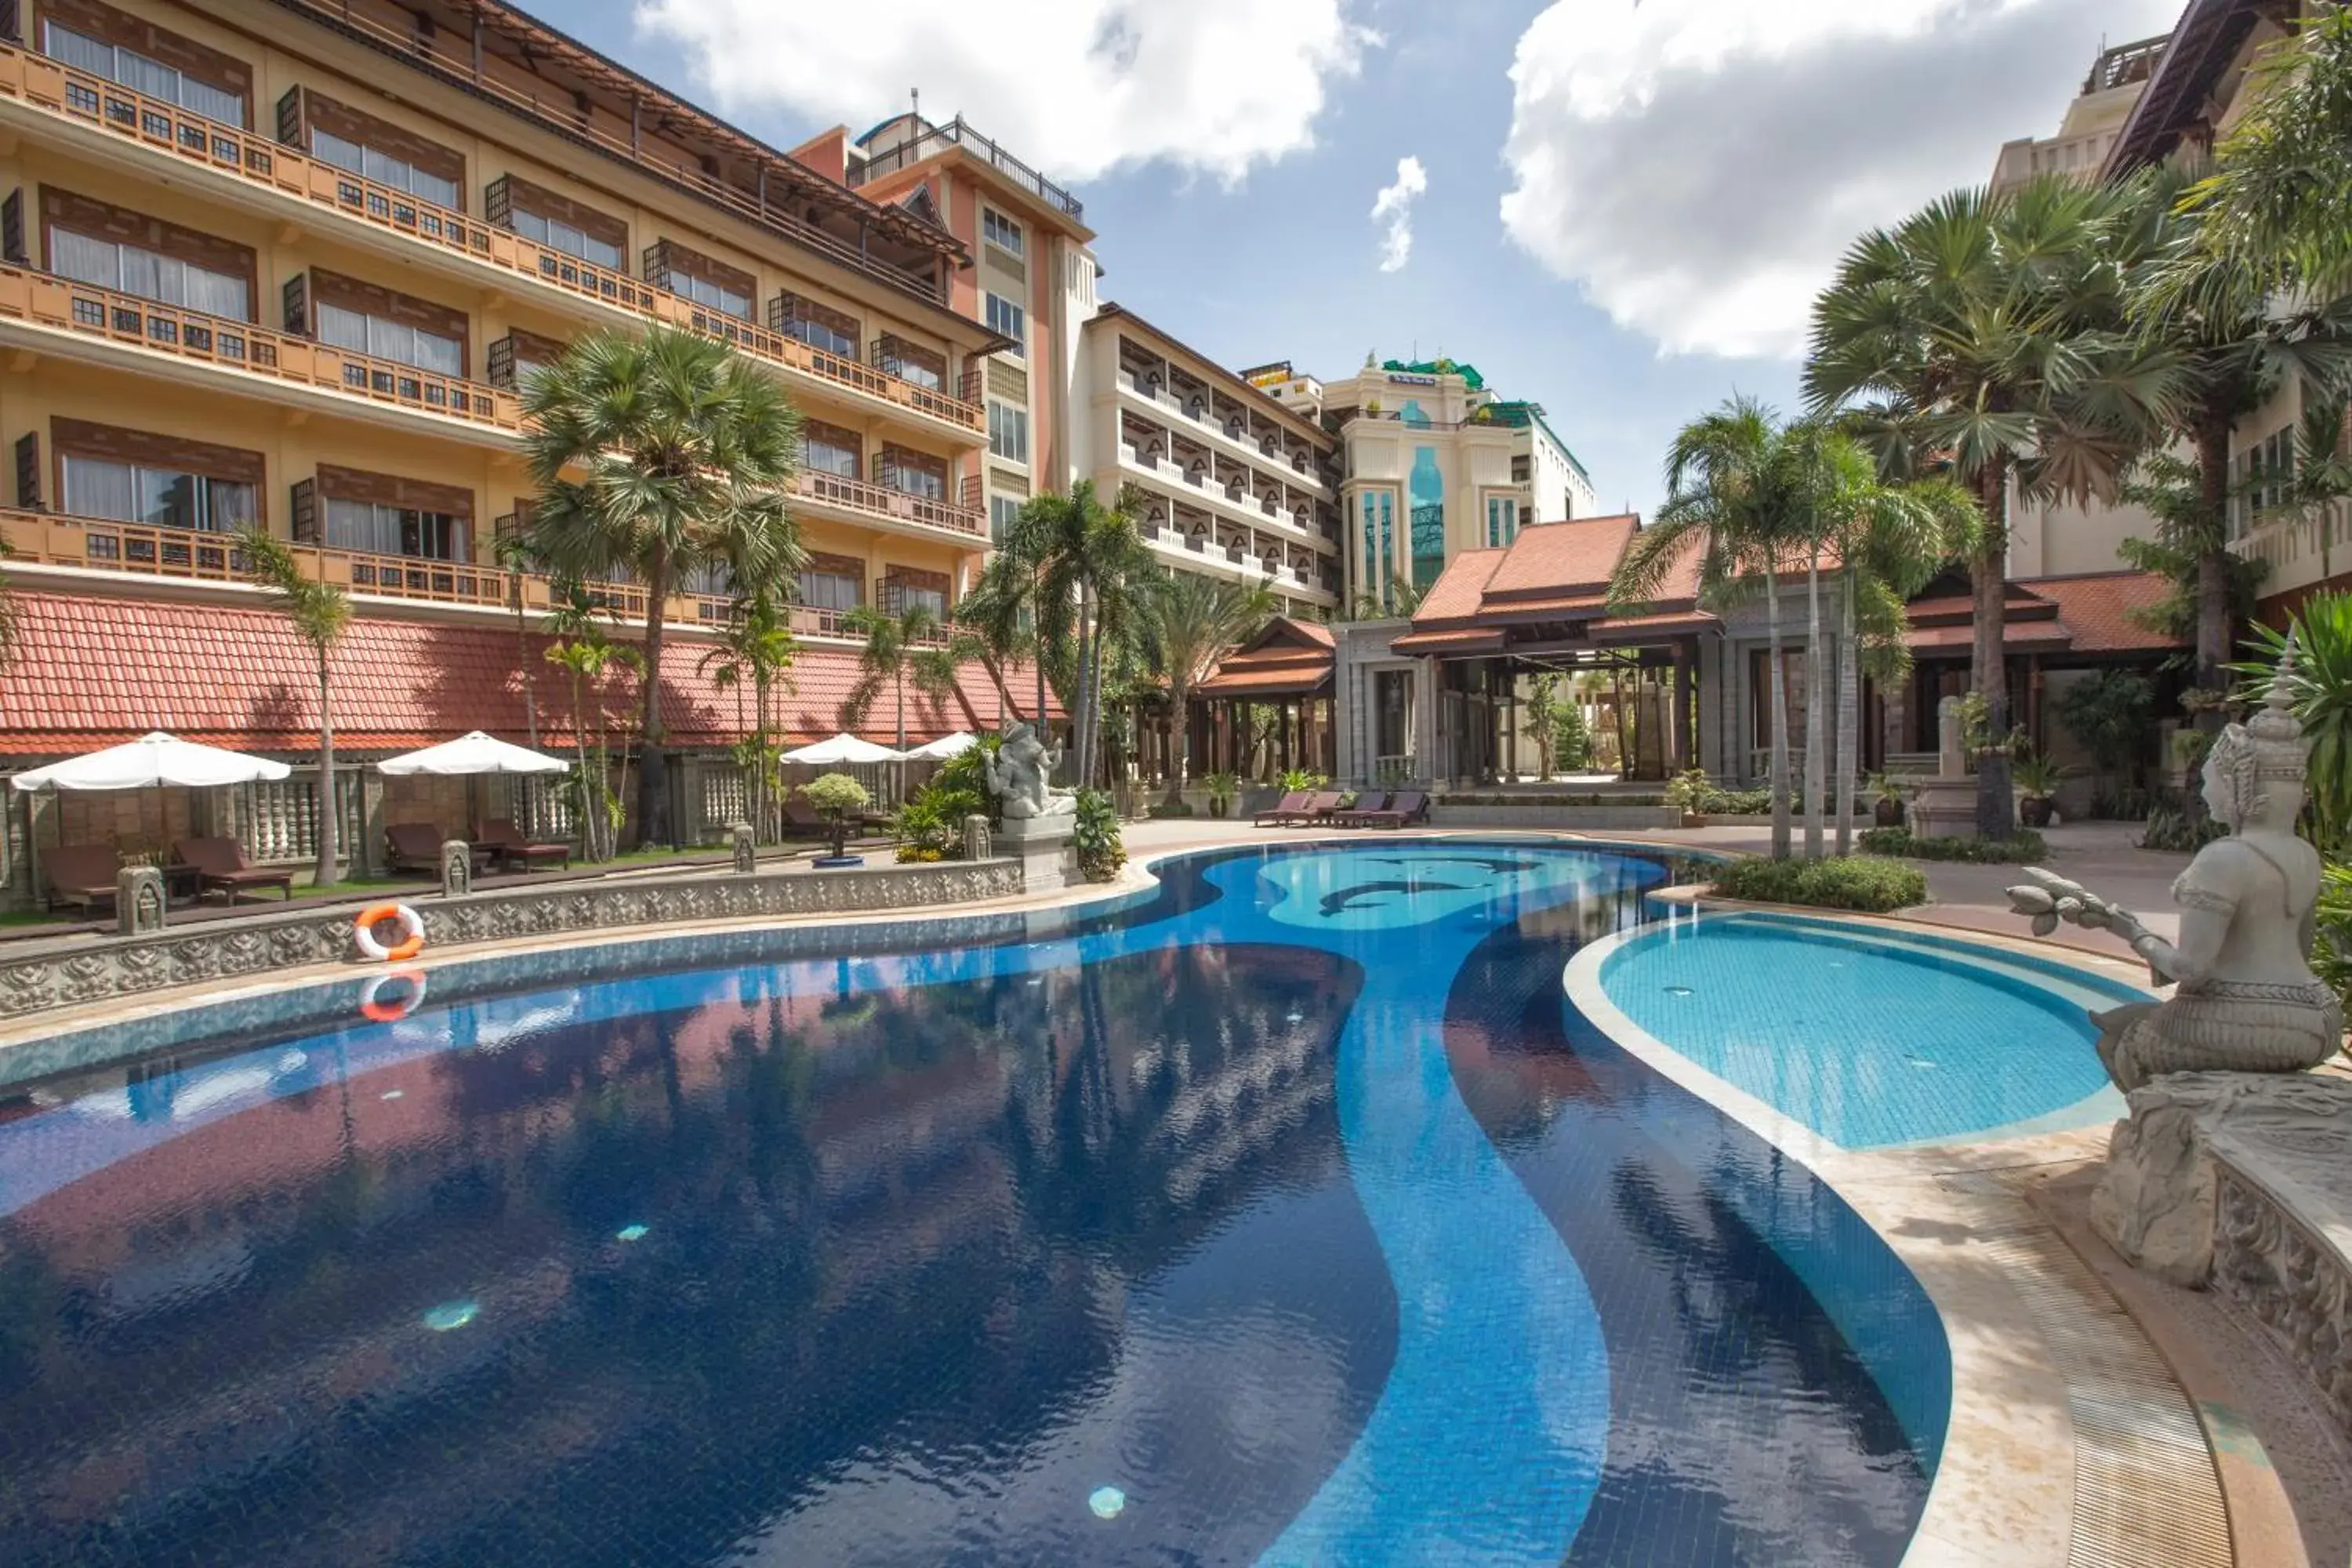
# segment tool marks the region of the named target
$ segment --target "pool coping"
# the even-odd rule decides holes
[[[1656,931],[1646,926],[1605,936],[1580,949],[1562,971],[1562,991],[1590,1023],[1639,1060],[1809,1168],[1872,1226],[1926,1289],[1943,1323],[1952,1360],[1952,1402],[1938,1466],[1904,1568],[1985,1568],[2106,1561],[2231,1563],[2229,1498],[2202,1415],[2155,1338],[2097,1279],[2074,1246],[2000,1173],[2102,1159],[2110,1128],[2094,1126],[2002,1139],[1997,1128],[1972,1138],[1849,1151],[1643,1031],[1607,997],[1600,978],[1611,955]],[[2114,1367],[2085,1368],[2067,1320],[2116,1321],[2106,1338],[2137,1340],[2145,1360],[2121,1374],[2135,1405],[2187,1417],[2200,1436],[2195,1449],[2156,1442],[2136,1447],[2137,1468],[2119,1487],[2074,1410],[2074,1384],[2117,1382]],[[1695,920],[1752,912],[1854,926],[1960,948],[1976,945],[2116,980],[2145,967],[2012,938],[1962,936],[1903,919],[1701,898],[1695,887],[1653,890],[1652,898],[1690,908]],[[2126,1552],[2139,1521],[2196,1512],[2219,1553],[2149,1557]],[[2046,1299],[2040,1310],[2011,1277],[2021,1261]]]

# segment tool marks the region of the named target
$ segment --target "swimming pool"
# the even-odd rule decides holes
[[[1580,945],[1640,924],[1661,858],[1512,840],[1399,839],[1213,853],[1163,864],[1158,890],[1098,911],[649,945],[620,979],[594,949],[436,974],[425,1006],[393,1025],[284,1023],[133,1068],[47,1083],[0,1124],[0,1560],[16,1565],[150,1563],[506,1564],[1140,1563],[1885,1563],[1901,1557],[1933,1477],[1951,1391],[1942,1326],[1916,1280],[1832,1191],[1600,1035],[1563,1001],[1561,966]]]
[[[2139,989],[2027,955],[1926,933],[1774,914],[1743,912],[1675,922],[1632,937],[1601,960],[1598,979],[1605,994],[1633,1024],[1679,1053],[1843,1148],[1859,1149],[2094,1125],[2116,1121],[2126,1110],[2096,1058],[2088,1011],[2149,998]]]

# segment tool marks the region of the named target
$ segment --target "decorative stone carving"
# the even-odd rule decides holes
[[[963,857],[967,861],[977,862],[987,860],[993,856],[990,820],[985,814],[973,814],[966,817],[963,826]]]
[[[746,823],[734,823],[730,827],[733,871],[740,875],[755,874],[757,868],[756,844],[752,827]]]
[[[443,842],[440,853],[440,873],[442,896],[446,899],[462,899],[472,893],[473,861],[471,847],[464,842],[452,839]]]
[[[166,925],[167,894],[161,871],[153,866],[125,866],[119,870],[116,901],[118,934],[125,936],[145,936],[162,931]]]
[[[1937,776],[1942,779],[1958,779],[1967,776],[1961,700],[1956,696],[1947,696],[1940,700],[1937,709]]]
[[[1009,854],[1018,857],[1023,867],[1023,885],[1025,892],[1054,891],[1072,884],[1076,865],[1071,844],[1075,834],[1075,817],[1067,814],[1056,816],[1004,819],[999,840]]]
[[[1000,748],[982,756],[987,786],[999,800],[1007,826],[1017,820],[1074,816],[1076,808],[1075,791],[1052,787],[1047,779],[1062,755],[1038,739],[1032,726],[1022,722],[1004,733]]]
[[[2260,712],[2247,723],[2229,725],[2209,752],[2201,775],[2207,804],[2231,834],[2200,849],[2171,889],[2181,912],[2177,943],[2152,933],[2131,913],[2042,868],[2026,868],[2034,883],[2008,889],[2013,910],[2032,917],[2036,934],[2048,934],[2063,921],[2118,934],[2147,963],[2153,977],[2178,983],[2173,998],[2097,1013],[2099,1058],[2118,1087],[2130,1093],[2158,1075],[2201,1071],[2295,1073],[2317,1065],[2338,1050],[2344,1035],[2340,1004],[2309,967],[2322,864],[2315,849],[2294,831],[2302,806],[2308,746],[2290,706],[2294,645],[2289,640]]]
[[[1971,837],[1976,833],[1977,781],[1968,773],[1961,700],[1956,697],[1945,697],[1937,705],[1937,773],[1935,778],[1917,782],[1913,790],[1907,816],[1913,832],[1922,838]]]

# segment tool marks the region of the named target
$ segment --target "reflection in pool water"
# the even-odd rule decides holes
[[[1172,865],[1160,897],[1035,941],[695,972],[502,998],[435,995],[415,1016],[58,1089],[59,1103],[0,1127],[0,1560],[12,1563],[1892,1563],[1902,1553],[1931,1475],[1949,1389],[1942,1331],[1915,1282],[1841,1203],[1807,1174],[1591,1032],[1561,999],[1559,969],[1577,945],[1634,922],[1664,866],[1633,856],[1403,838],[1360,848],[1242,852]]]

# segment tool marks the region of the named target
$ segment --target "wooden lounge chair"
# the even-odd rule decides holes
[[[1359,826],[1399,828],[1427,820],[1429,803],[1425,792],[1403,791],[1393,795],[1384,809],[1357,814]]]
[[[1307,791],[1297,791],[1285,795],[1278,804],[1258,814],[1255,820],[1255,826],[1260,826],[1286,825],[1305,815],[1311,794]]]
[[[1288,820],[1285,826],[1312,826],[1325,822],[1338,809],[1345,796],[1345,791],[1325,791],[1312,794],[1300,811]]]
[[[1357,793],[1354,804],[1334,812],[1331,817],[1333,825],[1345,827],[1360,827],[1370,825],[1367,819],[1377,816],[1388,808],[1389,797],[1385,792],[1366,791]]]
[[[783,804],[783,815],[786,827],[797,836],[829,839],[833,826],[802,796],[795,794],[787,797]]]
[[[535,843],[525,840],[511,818],[484,818],[478,826],[478,845],[488,851],[494,859],[510,866],[530,867],[552,861],[561,868],[569,868],[570,846],[564,843]]]
[[[225,891],[233,905],[246,889],[276,887],[290,901],[292,872],[255,868],[237,841],[227,837],[202,837],[178,841],[173,848],[175,859],[197,868],[200,892]]]
[[[400,823],[388,825],[385,830],[388,868],[394,871],[408,871],[438,874],[441,848],[446,837],[436,826],[429,823]]]
[[[53,911],[62,904],[74,904],[85,914],[93,913],[100,903],[111,908],[116,896],[120,858],[112,847],[105,845],[70,845],[39,851],[40,867],[46,882],[45,905]]]

